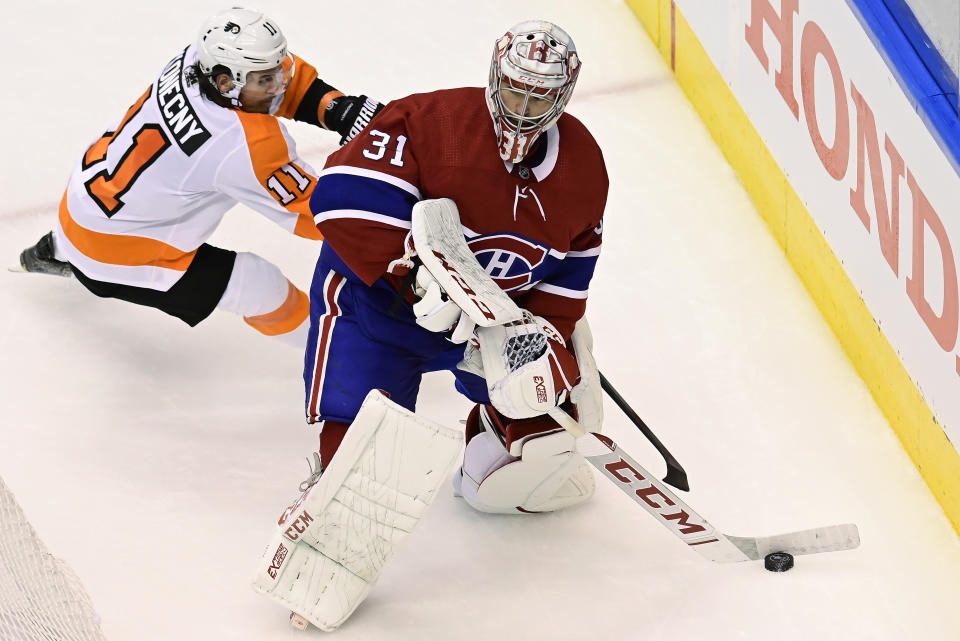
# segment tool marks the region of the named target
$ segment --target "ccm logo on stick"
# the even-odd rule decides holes
[[[635,490],[636,495],[651,507],[655,509],[662,518],[668,521],[676,521],[675,527],[683,535],[706,531],[706,527],[700,524],[690,522],[691,515],[676,506],[674,502],[664,494],[628,463],[621,458],[618,462],[609,463],[604,466],[611,477]],[[634,479],[622,474],[622,470],[628,470]]]

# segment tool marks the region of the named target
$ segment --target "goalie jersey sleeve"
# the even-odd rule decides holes
[[[465,237],[478,261],[492,278],[524,307],[552,322],[566,339],[585,310],[588,287],[600,252],[603,214],[607,191],[607,177],[600,149],[582,124],[567,113],[543,137],[529,165],[514,166],[501,160],[482,88],[463,88],[414,95],[388,104],[355,140],[329,157],[310,202],[314,220],[327,241],[322,253],[334,252],[354,277],[371,286],[388,273],[391,263],[403,255],[413,204],[420,199],[448,197],[457,202]]]

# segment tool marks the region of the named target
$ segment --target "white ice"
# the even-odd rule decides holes
[[[611,182],[604,247],[589,306],[601,368],[688,469],[693,490],[685,499],[715,525],[729,534],[756,536],[850,521],[859,525],[864,543],[857,551],[800,557],[789,574],[767,573],[759,563],[716,565],[702,560],[600,477],[593,502],[568,512],[527,518],[481,516],[445,491],[387,569],[375,591],[337,635],[337,639],[624,639],[947,640],[960,638],[960,546],[956,535],[732,172],[633,15],[620,0],[260,2],[282,26],[294,48],[338,88],[387,100],[430,89],[484,84],[493,40],[514,22],[533,17],[551,18],[573,33],[585,65],[570,111],[587,124],[605,152]],[[295,495],[316,437],[302,420],[301,353],[256,334],[236,317],[218,313],[193,330],[154,310],[96,298],[74,281],[4,272],[0,275],[3,368],[0,377],[0,471],[48,547],[71,564],[88,588],[110,641],[318,639],[322,633],[292,631],[281,608],[253,592],[248,582],[279,513]],[[65,3],[37,0],[4,12],[0,255],[7,264],[49,229],[70,168],[85,146],[115,121],[220,2],[202,1]],[[211,242],[274,259],[302,288],[308,285],[318,246],[292,237],[240,207],[228,217]],[[424,382],[419,411],[453,426],[466,414],[446,375],[432,375]],[[651,470],[664,472],[657,454],[610,403],[605,431]],[[305,158],[319,168],[336,137],[304,126],[291,126]]]

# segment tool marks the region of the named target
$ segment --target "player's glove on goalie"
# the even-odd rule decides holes
[[[383,108],[382,104],[364,95],[358,96],[342,96],[331,101],[328,105],[324,120],[328,128],[341,134],[340,144],[344,145],[348,142],[367,125],[378,112]]]
[[[563,403],[580,378],[577,362],[557,330],[543,318],[524,311],[522,320],[500,326],[476,328],[475,334],[491,404],[505,416],[516,419],[530,418],[548,413],[553,408]],[[469,362],[472,354],[466,352],[464,361]],[[469,346],[466,351],[470,352],[473,348]]]

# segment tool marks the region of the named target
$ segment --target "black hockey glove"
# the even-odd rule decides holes
[[[324,120],[328,128],[341,134],[340,145],[344,145],[355,137],[372,119],[384,106],[380,103],[366,96],[342,96],[330,101],[326,108]]]

